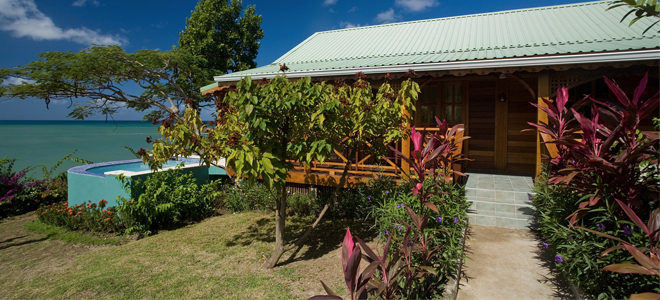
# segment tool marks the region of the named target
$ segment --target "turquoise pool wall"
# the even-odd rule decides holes
[[[131,196],[123,189],[121,184],[114,175],[95,174],[86,172],[87,169],[114,164],[118,165],[135,162],[141,160],[130,160],[126,161],[110,162],[97,164],[80,166],[69,169],[68,174],[68,202],[69,206],[74,206],[78,204],[83,204],[89,201],[96,202],[100,200],[108,200],[107,206],[118,206],[116,200],[118,196],[122,196],[128,199]],[[192,173],[198,184],[203,184],[209,179],[209,169],[205,166],[196,166],[180,169],[185,174]],[[134,184],[136,180],[144,181],[150,174],[131,175],[131,189],[134,189]]]

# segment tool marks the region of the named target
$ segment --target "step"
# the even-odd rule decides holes
[[[482,189],[466,189],[466,197],[469,201],[473,201],[496,202],[500,203],[521,204],[519,205],[527,204],[531,205],[530,197],[536,193],[530,192],[504,191],[498,191]]]
[[[497,213],[506,213],[513,214],[519,217],[529,216],[533,215],[534,209],[531,205],[527,204],[504,203],[483,201],[475,201],[467,200],[472,203],[469,209],[477,213],[489,215],[497,215]],[[490,214],[491,211],[494,214]]]
[[[509,217],[488,215],[473,213],[469,212],[468,217],[470,224],[485,226],[506,228],[515,229],[528,229],[532,222],[532,217],[526,218],[513,218]]]

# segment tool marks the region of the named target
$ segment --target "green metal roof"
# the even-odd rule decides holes
[[[629,28],[626,21],[619,23],[621,18],[628,10],[625,6],[607,11],[609,0],[582,3],[451,17],[318,32],[311,36],[271,64],[257,68],[215,77],[215,81],[235,81],[244,76],[271,77],[278,74],[280,64],[286,63],[289,68],[288,76],[300,74],[321,76],[324,70],[359,70],[371,68],[373,73],[384,71],[383,67],[392,66],[476,61],[592,53],[599,53],[660,48],[657,30],[650,30],[643,36],[642,32],[654,21],[650,18],[642,19]],[[660,58],[656,50],[646,56]]]

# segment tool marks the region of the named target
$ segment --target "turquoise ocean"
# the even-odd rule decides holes
[[[61,121],[14,121],[0,120],[0,157],[17,158],[14,170],[20,170],[29,166],[44,165],[50,168],[63,157],[72,151],[77,150],[74,156],[94,162],[93,163],[136,158],[122,146],[132,147],[136,151],[140,148],[150,149],[151,145],[146,143],[146,137],[152,136],[155,140],[158,136],[157,130],[158,126],[148,122],[134,121],[75,121],[71,120]],[[67,162],[57,169],[54,175],[78,164],[73,162]],[[42,173],[40,168],[31,171],[30,175],[41,177]]]

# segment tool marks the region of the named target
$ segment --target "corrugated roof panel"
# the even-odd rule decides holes
[[[274,74],[279,70],[278,65],[284,63],[293,71],[356,68],[374,66],[443,62],[580,53],[660,48],[657,30],[650,30],[644,35],[640,34],[655,20],[641,19],[631,27],[618,21],[629,10],[624,7],[606,11],[609,5],[608,0],[567,5],[555,6],[407,22],[320,32],[314,34],[270,65],[226,75]]]

